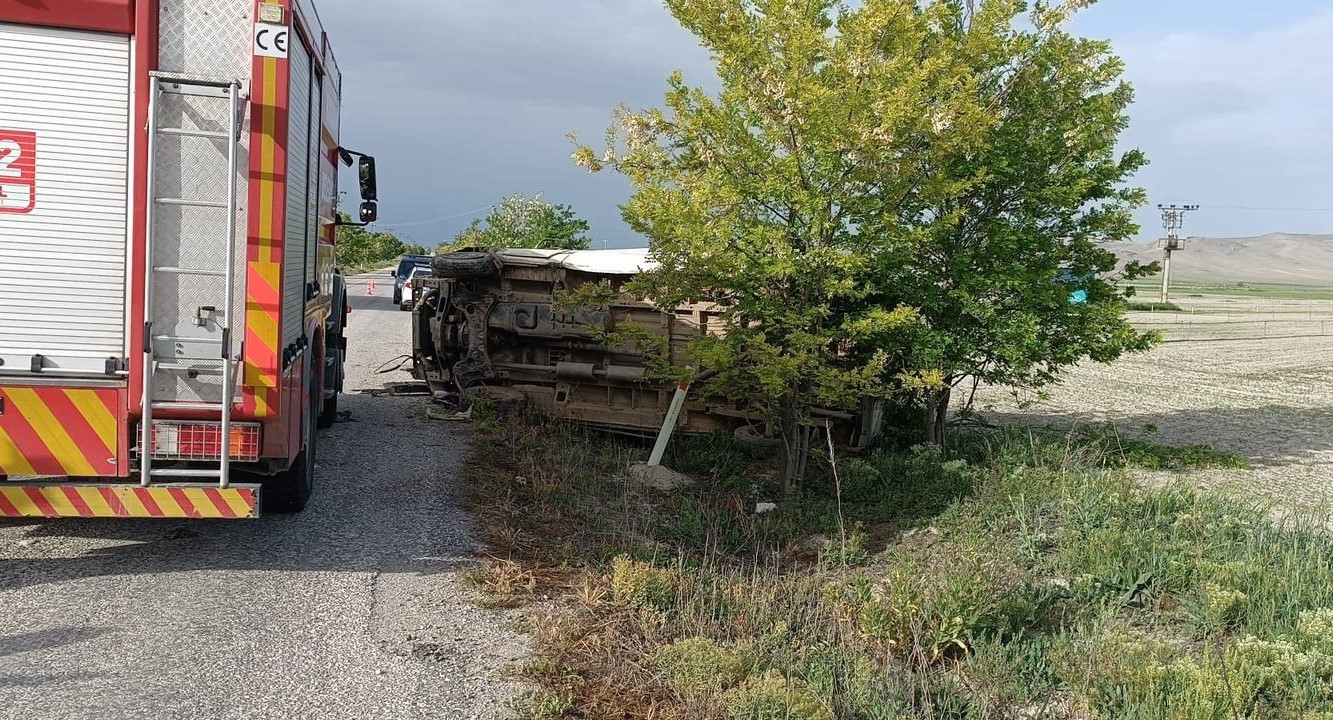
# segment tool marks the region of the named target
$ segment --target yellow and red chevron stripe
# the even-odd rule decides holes
[[[280,336],[282,241],[285,227],[288,122],[287,118],[289,71],[288,63],[273,57],[254,58],[249,197],[245,359],[243,381],[243,409],[246,415],[259,419],[273,417],[279,412]]]
[[[0,483],[0,517],[71,518],[250,519],[258,516],[258,486],[234,486],[230,488],[164,485],[145,487],[122,485],[20,484]]]
[[[123,475],[121,440],[124,436],[124,412],[120,407],[120,390],[110,389],[0,386],[0,475],[23,475],[89,477],[113,477]]]

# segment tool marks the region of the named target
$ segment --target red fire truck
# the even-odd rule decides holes
[[[312,0],[0,0],[0,517],[254,518],[263,511],[291,512],[303,509],[312,491],[317,427],[333,423],[342,377],[347,292],[333,262],[339,165],[357,163],[361,185],[361,222],[372,222],[377,214],[374,159],[339,146],[340,72]]]

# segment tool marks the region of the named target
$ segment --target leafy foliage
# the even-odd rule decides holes
[[[369,268],[390,263],[400,256],[406,254],[427,254],[428,250],[424,247],[407,244],[391,233],[385,232],[377,232],[370,228],[350,226],[340,226],[337,230],[336,259],[339,266],[343,268]]]
[[[540,195],[530,198],[520,193],[504,198],[486,218],[476,220],[450,242],[442,246],[441,250],[468,247],[509,248],[546,248],[572,250],[589,249],[591,242],[588,234],[590,227],[586,221],[578,217],[571,206],[548,203]]]
[[[710,50],[722,85],[716,96],[690,85],[679,72],[671,76],[664,109],[618,110],[604,153],[580,145],[573,159],[594,172],[609,168],[625,174],[636,190],[622,211],[629,225],[648,236],[659,270],[642,276],[635,290],[668,308],[690,298],[712,297],[724,305],[728,333],[701,339],[696,349],[700,364],[718,372],[709,389],[748,400],[782,428],[788,480],[804,473],[811,406],[853,407],[866,396],[910,395],[941,419],[952,387],[970,377],[993,383],[1038,386],[1053,381],[1061,368],[1086,358],[1104,362],[1151,345],[1154,336],[1135,331],[1125,320],[1126,292],[1116,282],[1138,278],[1153,268],[1132,264],[1115,277],[1116,257],[1098,243],[1133,236],[1132,210],[1144,201],[1143,191],[1123,185],[1146,161],[1141,153],[1115,151],[1132,94],[1107,43],[1076,38],[1064,28],[1081,2],[1029,6],[1021,0],[867,0],[854,6],[832,0],[667,0],[669,11]],[[1089,302],[1071,305],[1068,277],[1077,278]]]

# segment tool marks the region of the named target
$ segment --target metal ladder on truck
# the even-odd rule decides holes
[[[240,353],[235,350],[232,329],[236,304],[237,226],[237,178],[244,89],[239,81],[190,78],[155,72],[151,76],[148,126],[147,231],[143,391],[139,446],[140,484],[146,488],[156,480],[216,480],[221,488],[229,487],[233,424],[232,416]],[[157,449],[153,413],[163,410],[217,413],[220,417],[216,466],[212,466],[213,458],[191,458],[205,461],[209,466],[179,469],[153,467]],[[221,369],[221,395],[217,402],[164,401],[153,392],[160,373],[198,375],[198,363],[216,363]],[[224,286],[220,304],[203,300],[187,323],[184,312],[175,313],[176,327],[161,327],[155,303],[160,282],[175,284],[178,308],[186,307],[182,291],[187,279]],[[225,199],[187,196],[209,194],[200,188],[217,190],[209,180],[219,172],[226,172]],[[173,111],[187,128],[162,125],[163,105],[174,102]],[[187,212],[207,213],[208,222],[189,224],[183,219]],[[165,145],[180,151],[177,158],[162,157]],[[162,216],[171,213],[181,218],[173,229]],[[175,249],[175,264],[164,258],[164,249]],[[169,178],[163,176],[164,167],[178,174]]]

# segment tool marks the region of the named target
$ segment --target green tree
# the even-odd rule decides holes
[[[589,224],[578,217],[570,206],[553,204],[543,200],[540,195],[530,198],[520,193],[505,198],[486,218],[476,220],[449,243],[441,246],[442,250],[463,247],[516,248],[545,248],[571,250],[582,250],[590,247]]]
[[[637,289],[666,308],[688,298],[715,296],[725,309],[728,333],[698,342],[697,360],[717,372],[708,389],[748,399],[778,425],[785,449],[784,487],[802,475],[811,438],[812,406],[852,407],[863,397],[909,396],[929,411],[932,440],[941,441],[950,389],[969,379],[1035,387],[1055,379],[1060,369],[1086,358],[1104,362],[1151,345],[1153,338],[1128,326],[1120,279],[1132,279],[1151,269],[1132,264],[1115,277],[1116,259],[1099,241],[1126,239],[1137,232],[1131,213],[1145,195],[1124,185],[1146,161],[1141,153],[1115,151],[1133,95],[1108,44],[1074,37],[1066,28],[1072,14],[1091,0],[1028,4],[1019,0],[865,0],[854,8],[836,0],[667,0],[668,10],[710,50],[722,87],[716,96],[687,84],[679,71],[671,77],[664,109],[618,110],[605,153],[578,146],[574,160],[594,172],[608,167],[626,175],[636,189],[622,213],[632,227],[648,236],[658,269],[639,278]],[[1073,304],[1062,276],[1073,275],[1088,292],[1088,304]]]
[[[429,251],[421,246],[407,244],[391,233],[374,231],[370,228],[344,225],[337,228],[335,252],[337,265],[344,268],[365,268],[390,263],[400,256],[406,254],[425,254]],[[351,219],[345,215],[340,215],[345,222]]]

